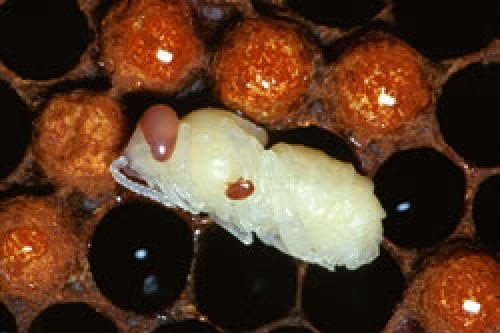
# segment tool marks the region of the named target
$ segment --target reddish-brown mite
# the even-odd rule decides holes
[[[142,131],[146,141],[150,147],[151,153],[155,159],[160,162],[163,162],[169,159],[173,152],[176,144],[179,121],[177,114],[172,108],[166,105],[155,105],[147,109],[141,117],[139,121],[139,126]]]
[[[225,193],[228,198],[232,200],[241,200],[246,198],[250,196],[254,191],[254,183],[250,180],[246,180],[241,177],[239,177],[236,181],[228,184],[227,188]]]

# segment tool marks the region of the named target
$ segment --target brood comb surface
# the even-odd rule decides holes
[[[0,330],[10,333],[73,332],[165,332],[334,333],[342,330],[357,333],[495,333],[500,331],[499,249],[500,139],[499,63],[498,4],[491,0],[470,7],[453,2],[355,1],[235,0],[70,0],[39,4],[22,0],[0,0],[0,92],[2,143],[0,169]],[[142,111],[158,103],[169,104],[182,115],[201,107],[225,107],[270,129],[270,142],[283,141],[318,148],[339,159],[352,162],[360,172],[374,179],[376,192],[388,214],[381,254],[374,262],[353,272],[340,268],[334,272],[300,262],[257,242],[245,247],[205,216],[193,216],[179,209],[165,209],[112,183],[106,167],[121,151]]]

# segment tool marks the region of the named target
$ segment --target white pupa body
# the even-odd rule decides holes
[[[252,243],[254,234],[264,242],[306,262],[315,263],[333,271],[338,264],[354,270],[378,256],[380,243],[383,237],[381,220],[385,217],[385,213],[373,192],[373,184],[370,179],[357,173],[351,164],[333,159],[320,151],[302,146],[279,143],[266,150],[267,136],[266,131],[228,111],[209,108],[194,111],[179,122],[177,142],[170,158],[163,162],[155,160],[140,128],[136,129],[125,150],[124,155],[112,164],[111,171],[117,181],[131,190],[149,197],[170,207],[180,207],[192,213],[206,213],[218,224],[246,244]],[[244,199],[234,200],[226,195],[227,186],[241,178],[254,184],[254,192]],[[125,167],[137,177],[145,181],[148,186],[144,187],[124,176],[120,169]]]

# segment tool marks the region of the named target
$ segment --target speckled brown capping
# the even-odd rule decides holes
[[[118,93],[141,90],[163,93],[176,93],[180,87],[188,81],[190,74],[200,69],[206,61],[203,45],[195,33],[192,21],[191,9],[181,0],[164,1],[158,0],[143,0],[139,1],[123,1],[114,6],[102,22],[102,33],[100,37],[101,52],[101,64],[112,80],[114,89]]]
[[[315,61],[316,71],[310,89],[301,101],[298,113],[269,125],[273,129],[315,124],[338,134],[349,143],[362,163],[362,171],[369,176],[374,176],[379,166],[394,152],[419,147],[432,147],[446,156],[464,171],[467,181],[467,189],[465,195],[465,213],[459,225],[448,239],[435,247],[419,250],[404,250],[385,239],[383,245],[398,262],[410,285],[404,300],[396,309],[392,318],[383,333],[425,333],[415,300],[422,277],[429,273],[420,274],[424,262],[439,263],[449,248],[462,247],[477,249],[477,239],[472,220],[472,202],[479,183],[488,176],[500,173],[500,166],[491,168],[479,168],[465,160],[446,144],[440,132],[435,115],[436,101],[440,94],[442,85],[456,72],[472,63],[483,62],[500,62],[500,40],[496,39],[485,48],[463,57],[436,62],[422,59],[423,74],[431,90],[430,102],[412,119],[390,133],[377,137],[360,138],[351,129],[336,121],[335,107],[331,101],[331,91],[322,83],[329,65],[319,52]],[[192,279],[190,275],[186,288],[177,302],[154,317],[141,316],[117,308],[100,294],[93,281],[86,258],[87,244],[97,223],[107,211],[121,202],[142,199],[121,190],[108,192],[97,198],[92,199],[64,184],[56,187],[50,195],[52,199],[63,203],[70,212],[71,219],[65,219],[78,243],[74,264],[66,281],[49,295],[32,300],[11,294],[5,289],[0,290],[0,297],[17,319],[19,333],[26,332],[32,319],[46,306],[59,302],[81,301],[88,303],[113,320],[121,332],[150,332],[161,323],[188,318],[207,320],[195,307]],[[40,115],[44,105],[53,95],[53,88],[79,80],[93,78],[100,73],[99,57],[102,50],[99,45],[100,23],[98,12],[100,0],[79,0],[80,5],[89,20],[90,27],[98,37],[90,43],[78,66],[62,77],[46,81],[24,80],[0,63],[0,79],[7,81],[19,94],[36,115]],[[39,167],[41,161],[33,155],[33,148],[37,143],[33,142],[23,161],[11,175],[0,181],[3,198],[32,191],[18,186],[46,186],[50,181]],[[193,9],[197,21],[211,27],[217,26],[217,20],[211,20],[204,7],[231,9],[227,11],[243,18],[258,18],[249,0],[188,0],[187,4]],[[318,26],[285,10],[279,13],[282,18],[297,23],[312,39],[312,46],[320,48],[357,34],[358,28],[341,29]],[[264,333],[275,327],[284,324],[305,326],[315,333],[321,333],[302,317],[300,288],[308,265],[299,263],[297,303],[288,316],[257,329],[254,333]],[[211,222],[205,217],[192,216],[184,212],[177,211],[192,228],[196,252],[198,248],[197,238]],[[390,4],[373,19],[388,26],[392,24],[391,5]],[[114,87],[111,91],[104,93],[118,100],[122,92]],[[201,61],[203,69],[214,76],[206,62]],[[284,7],[284,0],[266,0]],[[483,333],[495,333],[495,328]]]
[[[106,94],[83,91],[74,91],[68,94],[58,95],[50,99],[37,121],[34,138],[33,149],[36,159],[48,177],[57,185],[64,187],[74,188],[94,198],[113,191],[116,185],[109,171],[109,164],[117,157],[125,143],[125,132],[127,121],[118,103]]]

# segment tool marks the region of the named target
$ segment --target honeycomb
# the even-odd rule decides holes
[[[500,333],[500,133],[500,7],[496,0],[482,2],[377,0],[336,1],[274,0],[55,0],[47,2],[0,0],[0,128],[2,158],[0,169],[0,332],[15,333],[67,332],[178,333],[186,332],[311,333]],[[387,212],[380,255],[375,261],[352,272],[341,267],[334,272],[292,258],[257,241],[246,247],[203,215],[192,215],[180,209],[167,209],[130,192],[111,181],[106,168],[124,147],[142,112],[154,104],[169,104],[182,116],[199,107],[215,106],[231,109],[269,129],[271,143],[283,141],[315,147],[336,158],[353,163],[358,171],[374,180],[376,194]]]

